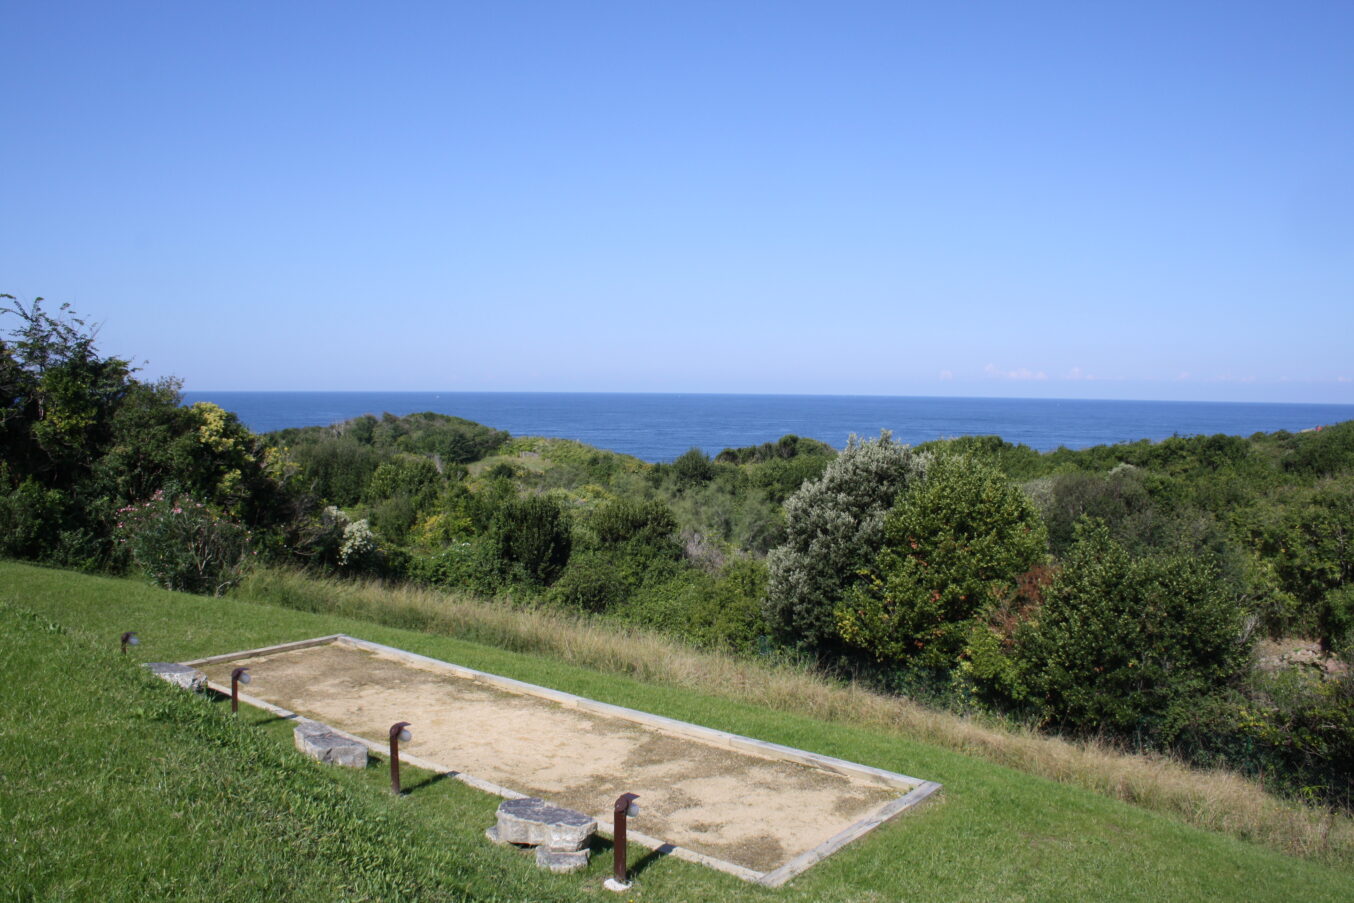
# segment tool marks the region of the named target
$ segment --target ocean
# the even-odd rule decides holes
[[[899,441],[913,443],[965,435],[993,435],[1043,451],[1185,435],[1221,433],[1244,436],[1257,432],[1297,431],[1354,419],[1354,405],[913,397],[682,394],[378,392],[184,392],[185,403],[209,401],[236,413],[253,432],[329,424],[365,414],[435,412],[459,416],[516,434],[567,438],[652,461],[669,461],[695,446],[713,455],[724,448],[758,444],[792,433],[843,447],[850,435],[873,436],[888,428]]]

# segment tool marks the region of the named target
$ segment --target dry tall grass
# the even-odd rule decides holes
[[[527,610],[470,597],[410,587],[317,579],[292,572],[271,570],[255,573],[238,589],[238,595],[305,610],[327,612],[476,641],[506,649],[543,655],[565,662],[841,724],[891,732],[1113,797],[1200,827],[1256,842],[1285,853],[1354,869],[1354,818],[1270,795],[1257,782],[1228,771],[1194,769],[1167,757],[1129,754],[1095,742],[1072,742],[1003,724],[932,710],[905,699],[827,680],[800,667],[767,664],[687,647],[661,636],[539,609]]]

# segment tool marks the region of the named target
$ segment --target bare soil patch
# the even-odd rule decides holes
[[[758,871],[770,871],[827,840],[901,793],[860,778],[724,748],[621,719],[573,709],[539,697],[508,692],[432,667],[339,642],[202,666],[214,682],[228,685],[230,669],[243,664],[252,671],[248,694],[371,740],[383,740],[391,723],[409,720],[414,739],[401,748],[433,762],[594,816],[609,825],[611,804],[622,791],[639,793],[641,811],[633,830]]]

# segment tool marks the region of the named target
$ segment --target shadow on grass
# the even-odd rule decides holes
[[[629,873],[632,878],[639,875],[654,863],[665,857],[673,851],[675,845],[668,843],[664,843],[658,847],[645,853],[646,854],[629,866]]]
[[[648,850],[637,860],[629,861],[627,872],[631,879],[639,875],[652,865],[670,854],[675,848],[673,844],[665,843],[655,849]],[[591,848],[594,857],[600,859],[604,857],[610,869],[614,854],[614,841],[596,834],[592,839]],[[632,850],[635,845],[630,845]]]
[[[455,776],[455,772],[444,772],[431,775],[415,783],[401,786],[403,794],[408,794],[420,791],[442,782]]]

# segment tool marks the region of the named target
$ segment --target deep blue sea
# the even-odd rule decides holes
[[[914,444],[933,439],[970,435],[994,435],[1041,450],[1190,435],[1221,433],[1246,436],[1259,431],[1298,430],[1354,419],[1354,405],[914,397],[676,394],[354,392],[184,392],[185,403],[208,400],[236,413],[255,432],[334,423],[364,414],[436,412],[458,416],[517,434],[568,438],[653,461],[669,461],[695,445],[714,455],[723,448],[759,444],[790,433],[818,439],[840,448],[852,433],[871,437],[888,428],[898,440]]]

